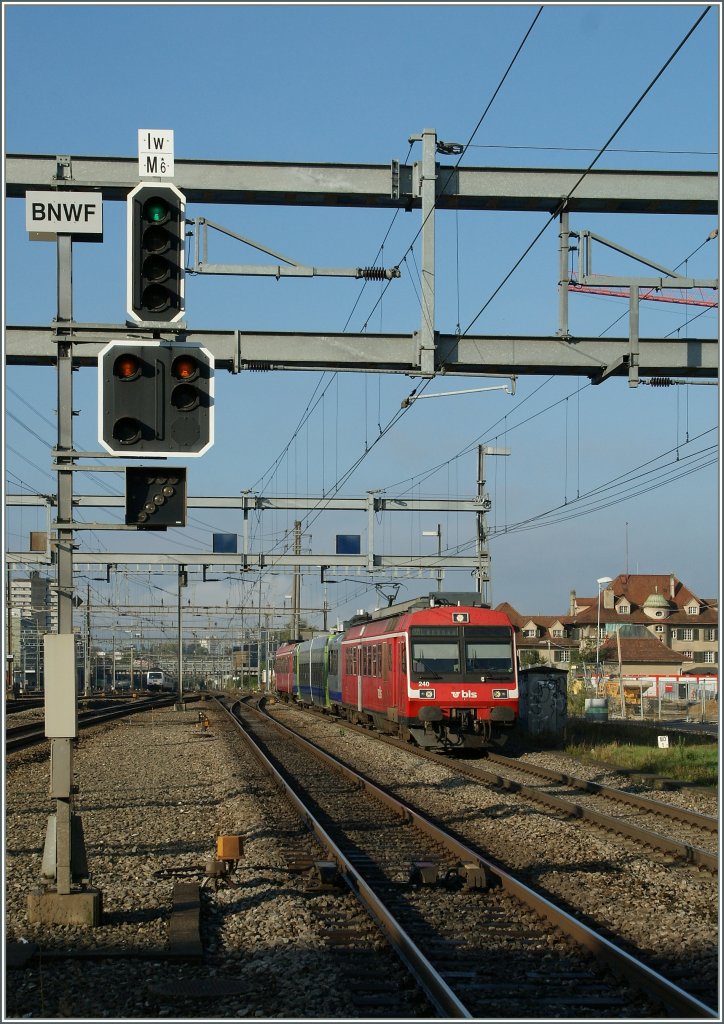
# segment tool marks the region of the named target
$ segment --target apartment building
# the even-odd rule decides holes
[[[555,616],[525,616],[508,604],[497,606],[508,613],[518,630],[517,639],[520,652],[527,655],[526,659],[566,667],[571,664],[573,652],[589,652],[595,661],[595,651],[600,643],[600,657],[606,666],[632,674],[673,674],[718,672],[718,599],[702,598],[695,594],[673,574],[620,574],[593,597],[579,597],[571,590],[568,613]]]
[[[38,633],[56,632],[58,619],[57,598],[55,591],[51,587],[51,580],[37,571],[33,571],[26,577],[10,578],[8,588],[8,610],[16,616],[32,622]]]

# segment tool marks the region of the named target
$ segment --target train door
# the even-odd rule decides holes
[[[363,678],[362,674],[363,664],[363,645],[358,644],[355,649],[355,663],[357,679],[357,710],[361,712],[363,707],[362,694],[362,684]]]
[[[382,693],[383,707],[386,713],[389,713],[389,709],[394,705],[394,699],[392,689],[391,657],[392,643],[391,639],[385,639],[380,646],[380,674],[382,682]]]

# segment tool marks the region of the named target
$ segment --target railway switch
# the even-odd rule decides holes
[[[486,890],[491,887],[492,881],[484,867],[475,862],[466,862],[459,866],[458,870],[458,874],[463,880],[463,888],[468,890],[473,889],[477,889]]]
[[[311,888],[317,891],[333,891],[339,889],[344,884],[337,865],[334,861],[315,861],[310,871]]]
[[[202,887],[212,883],[215,890],[220,883],[228,884],[228,876],[237,870],[238,862],[243,855],[243,837],[236,835],[225,835],[217,837],[215,854],[208,857],[205,864],[205,876]]]
[[[243,837],[236,835],[222,835],[217,838],[216,845],[216,854],[217,858],[236,867],[237,861],[243,857]]]
[[[438,880],[438,867],[437,863],[430,861],[415,861],[411,866],[409,876],[410,883],[414,885],[435,885]]]

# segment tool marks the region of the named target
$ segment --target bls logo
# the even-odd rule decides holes
[[[462,697],[462,699],[477,699],[478,696],[476,691],[466,690],[465,689],[461,691],[452,691],[451,696],[456,699]]]

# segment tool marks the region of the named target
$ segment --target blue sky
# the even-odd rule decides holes
[[[487,486],[494,504],[489,519],[493,603],[508,601],[525,613],[553,614],[567,610],[569,590],[593,595],[598,577],[623,572],[673,572],[703,598],[719,591],[718,388],[706,385],[630,389],[623,378],[592,388],[586,379],[520,377],[515,396],[492,392],[418,402],[376,446],[370,447],[418,381],[403,376],[217,373],[216,444],[189,467],[189,491],[195,495],[235,495],[248,488],[271,495],[322,494],[370,449],[340,493],[356,497],[374,489],[417,497],[470,497],[476,492],[476,443],[510,447],[510,457],[489,460]],[[431,127],[446,141],[467,142],[538,10],[531,4],[293,4],[4,4],[4,152],[136,157],[138,128],[173,128],[176,158],[369,164],[421,158],[407,138]],[[463,166],[586,167],[705,9],[701,4],[546,5],[463,159]],[[187,321],[193,329],[408,332],[419,329],[419,243],[379,305],[380,288],[352,281],[197,277],[187,279]],[[602,168],[713,170],[719,167],[720,11],[715,5],[596,165]],[[465,330],[543,225],[541,214],[440,212],[437,216],[437,330]],[[196,206],[187,209],[314,266],[363,266],[373,262],[393,218],[390,211]],[[54,490],[49,449],[54,442],[55,377],[52,368],[11,367],[6,371],[7,493]],[[708,241],[715,217],[577,216],[570,227],[593,230],[672,268],[684,264],[692,277],[717,277],[719,241]],[[477,321],[472,334],[554,334],[557,327],[557,230],[553,224]],[[104,204],[104,243],[74,248],[74,314],[78,322],[121,323],[125,320],[125,208]],[[6,202],[5,323],[45,325],[55,316],[55,250],[27,239],[22,201]],[[422,536],[441,523],[444,548],[464,548],[474,537],[473,519],[431,513],[380,522],[378,536],[388,553],[434,553],[436,540]],[[665,303],[641,303],[642,336],[717,337],[718,310]],[[625,336],[627,302],[615,297],[572,296],[573,334]],[[155,536],[160,550],[210,551],[212,531],[241,532],[241,519],[203,510],[185,530]],[[95,370],[74,374],[75,446],[97,451]],[[366,516],[325,514],[305,525],[303,550],[333,551],[335,533],[366,533]],[[361,577],[327,588],[333,618],[376,603],[375,588]],[[200,584],[192,574],[191,602],[246,602],[255,580]],[[397,264],[421,225],[416,212],[397,216],[384,246],[383,264]],[[295,515],[278,513],[254,523],[256,546],[284,545]],[[8,547],[27,547],[28,532],[45,527],[41,516],[27,510],[8,518]],[[82,541],[102,550],[142,550],[138,536],[103,532]],[[114,596],[175,592],[168,579],[115,583]],[[281,602],[292,591],[289,574],[265,575],[263,597]],[[323,598],[317,571],[303,578],[303,604],[318,606]],[[404,578],[400,600],[434,588],[435,580]],[[444,378],[427,391],[474,388],[476,381]],[[249,251],[222,245],[216,258],[247,262]],[[473,590],[471,578],[447,575],[448,589]],[[104,582],[92,581],[99,601],[113,593]],[[310,398],[325,394],[297,431]]]

